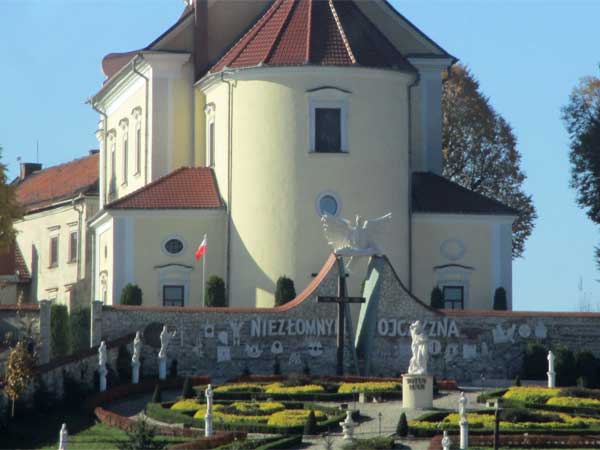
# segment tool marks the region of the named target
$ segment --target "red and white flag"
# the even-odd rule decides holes
[[[206,252],[207,248],[207,237],[205,233],[202,243],[199,246],[195,254],[195,257],[198,262],[203,256]]]

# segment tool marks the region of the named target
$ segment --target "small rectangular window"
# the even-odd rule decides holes
[[[114,194],[116,187],[116,172],[115,151],[114,144],[111,148],[110,163],[110,173],[109,188],[109,192],[110,194]]]
[[[164,285],[163,288],[163,306],[171,306],[184,307],[184,286],[178,285]]]
[[[342,152],[341,123],[341,108],[315,108],[315,152]]]
[[[59,240],[58,236],[54,236],[50,238],[49,261],[50,262],[49,267],[57,267],[58,265],[59,244]]]
[[[464,309],[464,286],[445,286],[443,289],[444,303],[444,307],[447,309]]]
[[[141,161],[142,157],[141,142],[141,128],[139,125],[136,130],[136,163],[135,167],[137,175],[141,172]]]
[[[71,231],[69,237],[69,262],[73,262],[77,261],[78,257],[78,232],[76,231]]]
[[[215,124],[214,120],[209,123],[208,130],[208,142],[209,162],[209,166],[215,166]]]

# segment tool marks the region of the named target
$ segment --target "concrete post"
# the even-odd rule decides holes
[[[165,357],[160,357],[158,358],[159,364],[159,379],[161,380],[165,380],[166,378],[167,373],[166,366],[167,358]]]
[[[51,347],[51,302],[47,300],[42,300],[38,303],[40,304],[39,328],[40,336],[39,364],[45,364],[50,361]]]
[[[90,347],[93,347],[99,345],[102,339],[102,313],[103,303],[97,300],[92,302],[91,309],[91,314]]]
[[[136,362],[132,363],[132,383],[134,384],[138,384],[139,382],[140,363],[139,362]]]
[[[459,424],[460,430],[460,450],[467,450],[468,448],[468,431],[469,429],[468,422],[466,418],[460,420]]]
[[[59,446],[58,450],[67,450],[68,437],[68,433],[67,428],[65,423],[63,423],[61,429],[59,433]]]

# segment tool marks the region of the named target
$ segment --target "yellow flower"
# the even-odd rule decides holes
[[[530,387],[512,387],[502,396],[506,399],[526,403],[544,403],[551,398],[559,395],[560,389],[556,388]]]
[[[579,408],[577,407],[594,408],[600,408],[600,400],[589,398],[560,397],[553,397],[548,400],[545,404],[551,405],[568,407],[572,407]]]
[[[401,391],[401,386],[399,383],[391,382],[361,382],[357,383],[342,383],[338,389],[338,393],[366,392],[368,393],[377,392],[390,392]]]
[[[285,427],[303,425],[305,424],[310,413],[310,410],[286,410],[275,413],[268,418],[268,425]],[[316,410],[314,412],[317,421],[325,420],[328,417],[322,411]]]
[[[204,407],[203,405],[197,402],[197,400],[193,399],[186,399],[178,401],[172,405],[170,409],[175,410],[192,410],[196,411]]]
[[[323,386],[311,384],[308,385],[287,387],[280,383],[279,382],[270,384],[265,387],[265,392],[271,394],[286,394],[309,393],[317,393],[324,392]]]

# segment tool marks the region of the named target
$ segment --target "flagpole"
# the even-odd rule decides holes
[[[206,284],[205,273],[206,266],[207,250],[207,237],[205,233],[205,239],[204,237],[206,248],[206,250],[203,256],[203,268],[202,283],[203,281],[202,288],[202,307],[206,306],[205,301]]]

